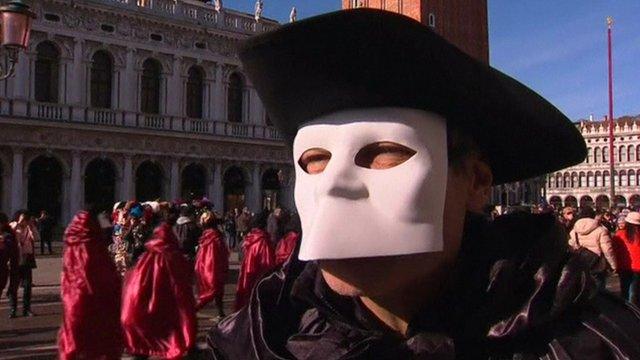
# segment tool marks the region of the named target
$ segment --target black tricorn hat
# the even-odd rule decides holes
[[[288,141],[293,139],[301,125],[319,116],[346,109],[385,107],[402,107],[426,110],[442,115],[448,123],[468,134],[475,140],[486,156],[493,171],[495,184],[531,178],[579,163],[586,157],[585,141],[573,123],[553,105],[521,83],[467,55],[422,24],[405,16],[386,11],[370,9],[354,9],[334,12],[285,25],[271,32],[250,38],[242,43],[239,54],[245,70],[263,101],[273,123],[281,130]]]

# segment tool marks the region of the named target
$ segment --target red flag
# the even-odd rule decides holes
[[[136,265],[125,277],[121,318],[127,352],[131,354],[157,356],[170,359],[179,358],[185,355],[190,348],[195,347],[197,332],[195,301],[192,290],[192,269],[180,250],[171,226],[164,222],[155,231],[152,237],[146,244],[146,252],[141,256]]]
[[[105,239],[97,222],[86,211],[81,211],[75,217],[65,231],[65,248],[63,258],[63,267],[61,283],[61,294],[63,305],[63,316],[62,325],[58,335],[59,359],[120,359],[123,348],[122,328],[119,321],[121,288],[120,277],[112,260],[108,253]]]

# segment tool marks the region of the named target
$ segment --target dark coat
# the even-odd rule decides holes
[[[586,264],[592,254],[583,250],[574,251],[567,247],[565,232],[550,215],[515,214],[501,217],[491,224],[477,215],[468,216],[459,257],[444,296],[434,305],[411,320],[407,339],[396,337],[368,313],[354,299],[340,296],[329,289],[314,263],[305,264],[291,259],[281,271],[267,276],[260,281],[252,295],[249,306],[226,318],[209,332],[208,341],[211,357],[215,359],[537,359],[640,359],[640,310],[607,292],[597,293]]]

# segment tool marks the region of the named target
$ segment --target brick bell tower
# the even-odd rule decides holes
[[[488,31],[487,0],[342,0],[342,9],[348,9],[366,7],[381,9],[400,13],[415,19],[432,28],[439,34],[468,54],[481,61],[488,64],[489,60]]]

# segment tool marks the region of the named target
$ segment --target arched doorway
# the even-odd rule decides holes
[[[565,207],[571,206],[569,207],[577,208],[578,202],[575,196],[567,196],[565,199],[564,203]]]
[[[608,196],[604,195],[599,195],[596,199],[596,208],[601,209],[608,209],[610,206],[610,202]]]
[[[636,194],[635,194],[630,197],[629,202],[630,206],[635,210],[637,210],[640,206],[640,195]]]
[[[149,161],[143,161],[138,168],[136,172],[136,201],[150,201],[162,198],[163,192],[163,182],[164,178],[162,169],[159,164]]]
[[[558,196],[551,196],[549,200],[549,204],[551,205],[556,209],[560,209],[562,206],[562,199]]]
[[[614,199],[615,199],[614,203],[615,207],[625,207],[627,206],[627,202],[625,197],[621,195],[616,195]]]
[[[84,185],[85,203],[89,205],[94,205],[100,210],[107,210],[111,208],[115,202],[116,171],[112,162],[106,159],[93,159],[87,166],[85,170],[85,181]]]
[[[580,198],[580,208],[583,208],[588,207],[593,208],[594,204],[593,198],[587,195],[586,195]]]
[[[28,210],[35,214],[45,209],[55,220],[60,220],[61,216],[63,192],[63,169],[61,164],[56,158],[49,156],[39,156],[30,163],[28,170],[28,199],[27,204]]]
[[[235,208],[242,209],[245,204],[245,197],[244,193],[246,182],[243,172],[240,168],[233,166],[225,171],[224,178],[224,212]]]
[[[276,169],[268,169],[263,175],[261,180],[262,186],[262,209],[272,210],[279,205],[278,193],[280,189],[279,171]]]
[[[206,179],[206,170],[201,164],[190,164],[183,169],[181,177],[181,195],[182,199],[190,202],[195,199],[201,199],[205,195]]]

